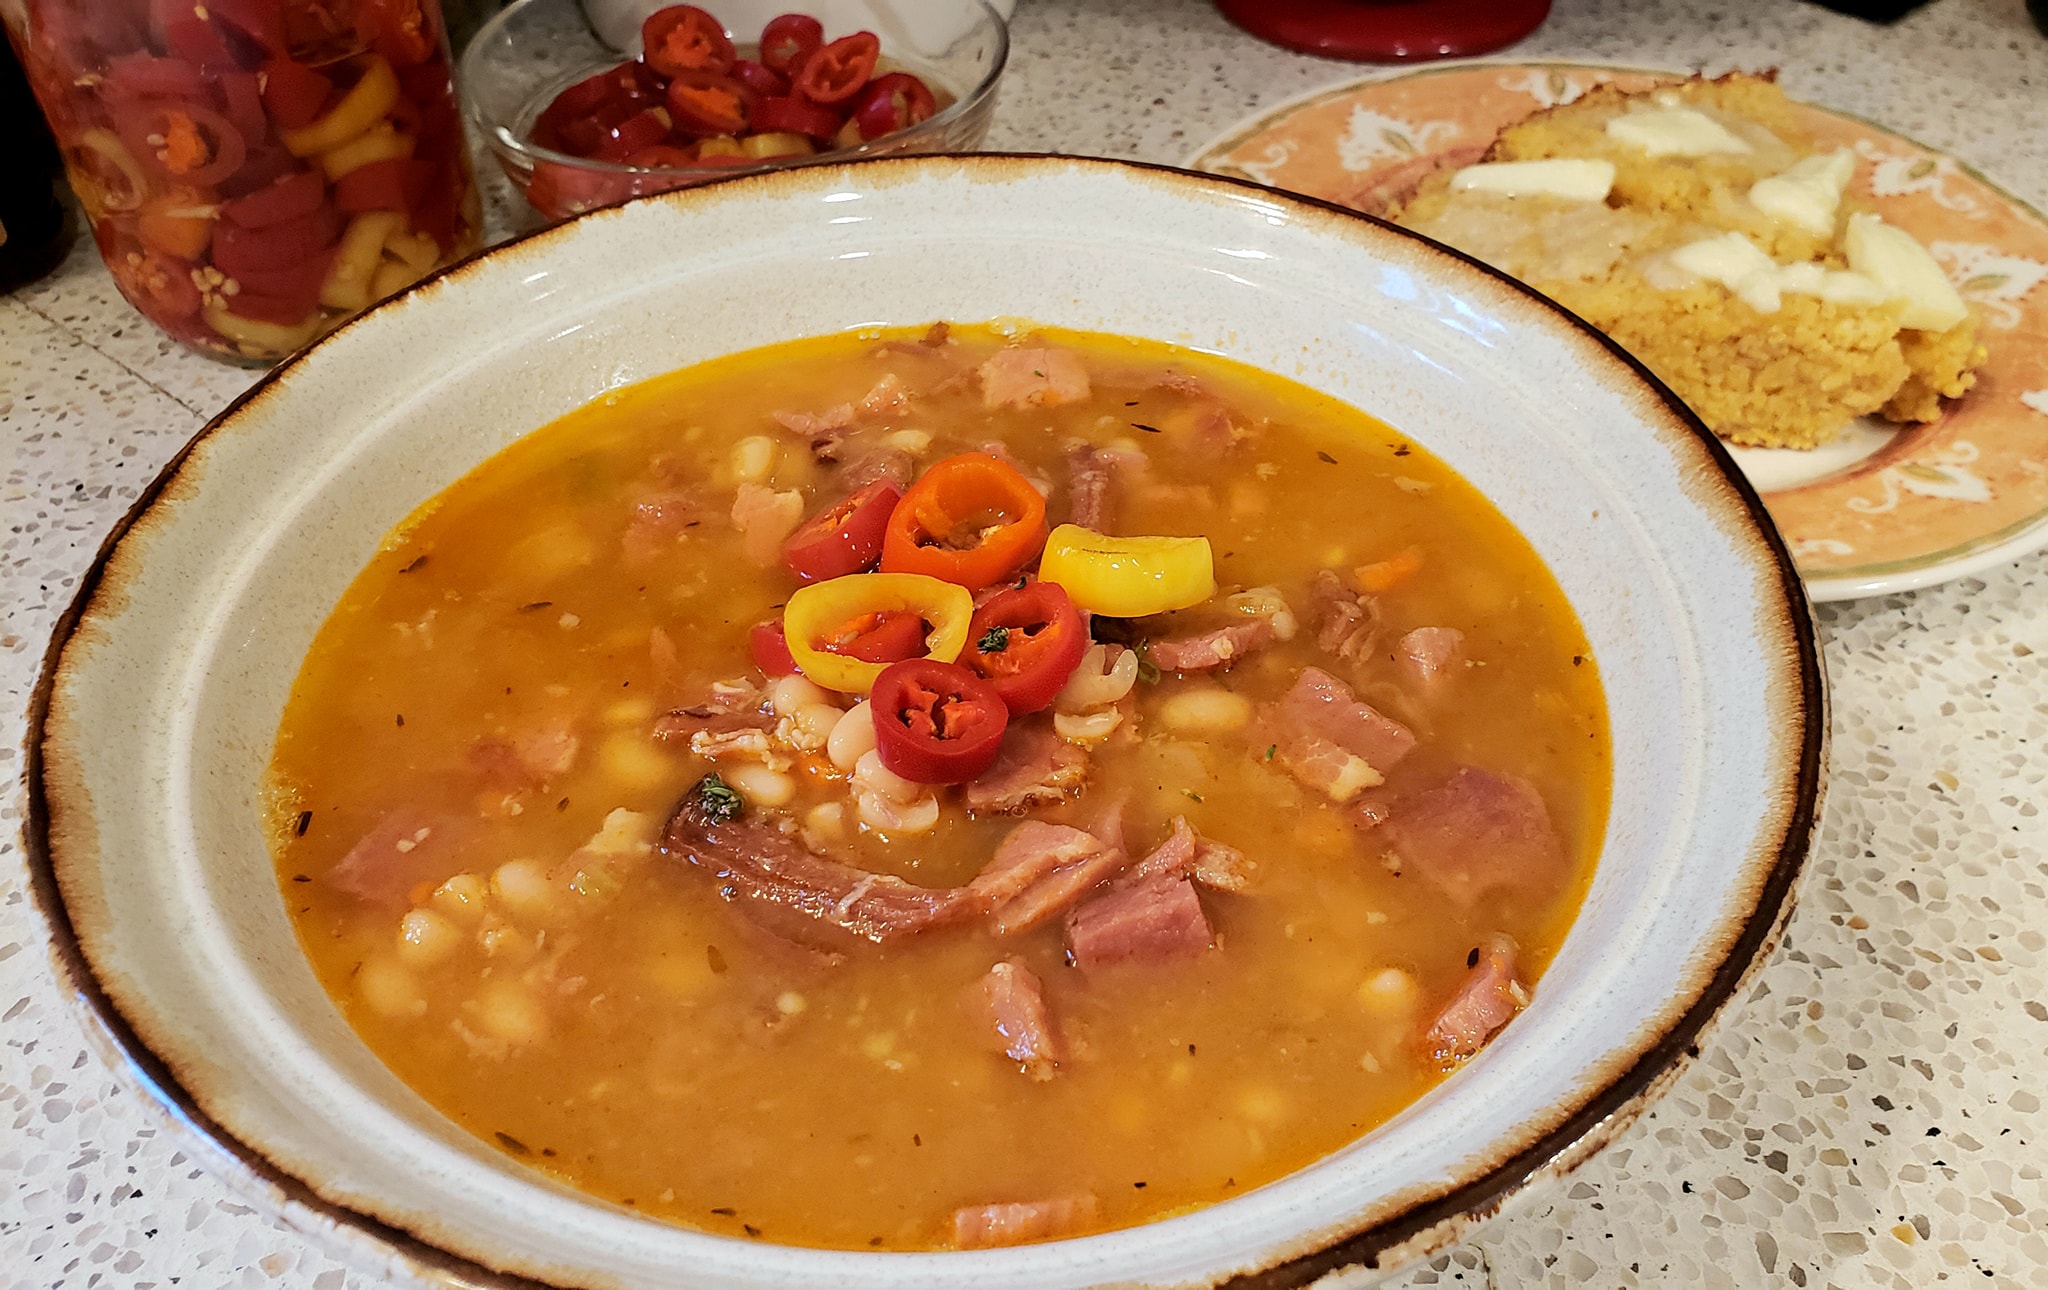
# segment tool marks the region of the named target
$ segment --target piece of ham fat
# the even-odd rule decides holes
[[[968,888],[923,888],[891,875],[866,872],[811,851],[801,840],[749,814],[724,820],[708,809],[701,783],[686,794],[662,831],[659,852],[705,872],[718,881],[721,895],[737,904],[781,907],[879,944],[970,916],[980,905]]]
[[[1061,1058],[1040,978],[1022,960],[1012,959],[996,963],[969,991],[970,1001],[987,1022],[998,1050],[1017,1063],[1024,1074],[1039,1082],[1051,1079]]]
[[[1417,741],[1412,731],[1357,699],[1349,686],[1318,667],[1302,669],[1292,689],[1262,717],[1263,742],[1273,748],[1277,761],[1303,784],[1340,803],[1384,782],[1384,777],[1409,754]]]
[[[1396,641],[1393,652],[1396,671],[1412,691],[1425,696],[1434,695],[1455,675],[1455,671],[1464,660],[1463,649],[1464,633],[1456,628],[1425,627],[1410,631]]]
[[[1069,351],[1045,347],[1006,349],[988,358],[978,369],[983,389],[983,405],[989,409],[1004,407],[1020,409],[1055,406],[1087,399],[1091,392],[1090,378],[1079,356]]]
[[[1379,832],[1404,875],[1413,874],[1430,883],[1461,908],[1468,908],[1490,891],[1511,887],[1533,896],[1550,894],[1563,882],[1569,872],[1566,854],[1542,797],[1533,784],[1519,777],[1463,766],[1440,785],[1399,802]]]
[[[1478,1052],[1492,1036],[1528,1004],[1528,992],[1516,976],[1517,945],[1508,937],[1498,934],[1476,949],[1466,980],[1432,1022],[1425,1035],[1425,1045],[1436,1060],[1447,1063],[1466,1060]]]
[[[1033,806],[1055,803],[1081,788],[1088,774],[1088,752],[1059,738],[1048,720],[1035,719],[1010,725],[995,761],[986,772],[966,785],[964,792],[965,806],[976,815],[1019,814]]]
[[[979,1249],[1021,1244],[1079,1233],[1096,1224],[1099,1203],[1091,1192],[1034,1201],[965,1206],[953,1212],[953,1243],[959,1249]]]
[[[1214,935],[1191,879],[1159,872],[1131,883],[1112,883],[1109,888],[1074,908],[1066,920],[1067,943],[1075,966],[1089,972],[1124,963],[1165,963],[1197,956],[1214,946]]]
[[[804,510],[803,494],[798,490],[778,491],[753,483],[742,483],[738,488],[731,514],[732,523],[742,536],[742,547],[749,561],[764,568],[777,562],[783,543],[802,521]]]
[[[969,886],[990,909],[992,930],[1001,937],[1021,934],[1064,912],[1093,888],[1123,868],[1128,858],[1121,847],[1079,828],[1029,818],[1015,826],[998,845],[993,856]]]

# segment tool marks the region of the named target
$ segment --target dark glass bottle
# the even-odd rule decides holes
[[[9,42],[0,38],[0,176],[7,176],[0,184],[0,291],[9,291],[44,276],[61,261],[72,239],[72,226],[55,184],[61,166],[52,134],[33,97]]]
[[[2027,0],[2027,9],[2035,24],[2044,34],[2048,34],[2048,0]]]

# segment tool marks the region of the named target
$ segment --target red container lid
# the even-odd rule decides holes
[[[1267,41],[1304,52],[1357,61],[1405,62],[1486,54],[1520,39],[1540,25],[1550,10],[1550,0],[1340,0],[1217,0],[1219,10],[1233,23]]]

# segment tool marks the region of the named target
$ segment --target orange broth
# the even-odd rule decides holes
[[[634,1211],[704,1230],[811,1247],[944,1249],[955,1207],[1092,1193],[1094,1230],[1122,1227],[1217,1202],[1306,1166],[1383,1122],[1445,1077],[1420,1035],[1465,978],[1475,947],[1499,932],[1520,944],[1522,981],[1534,983],[1578,912],[1604,829],[1611,769],[1604,700],[1581,628],[1546,567],[1503,517],[1459,477],[1381,422],[1286,380],[1181,348],[1106,336],[1042,331],[1027,340],[1080,354],[1093,381],[1089,398],[1059,406],[986,409],[975,368],[1017,336],[961,326],[936,350],[908,330],[834,336],[743,353],[619,390],[512,444],[394,530],[320,631],[286,708],[272,765],[274,846],[283,892],[315,972],[366,1044],[429,1103],[524,1164]],[[1419,566],[1377,595],[1385,641],[1421,625],[1461,629],[1465,663],[1428,704],[1401,690],[1383,649],[1354,665],[1320,652],[1311,626],[1213,673],[1139,680],[1134,719],[1093,752],[1086,791],[1037,815],[1080,823],[1121,793],[1132,854],[1143,855],[1177,815],[1251,862],[1245,891],[1201,893],[1216,945],[1196,958],[1085,973],[1068,964],[1060,919],[1007,940],[972,922],[826,957],[792,945],[737,914],[708,875],[658,851],[589,847],[615,810],[645,838],[713,765],[683,742],[652,737],[660,715],[754,672],[745,635],[798,585],[782,568],[749,564],[729,514],[742,473],[819,511],[845,490],[772,412],[858,405],[889,372],[908,400],[858,417],[849,442],[911,447],[918,466],[995,441],[1052,487],[1047,509],[1060,522],[1066,445],[1082,439],[1144,462],[1118,481],[1113,532],[1208,536],[1221,593],[1270,583],[1300,612],[1309,577],[1419,551]],[[1177,692],[1222,688],[1263,710],[1310,663],[1331,670],[1419,736],[1380,792],[1426,787],[1467,763],[1519,776],[1539,789],[1569,863],[1569,878],[1536,893],[1504,888],[1465,909],[1387,864],[1370,828],[1285,773],[1251,729],[1176,730],[1161,714]],[[910,837],[853,825],[819,843],[861,868],[940,886],[967,883],[1016,819],[970,818],[948,791],[935,829]],[[966,992],[1005,957],[1035,970],[1065,1052],[1052,1078],[1034,1081],[997,1050]],[[369,900],[334,878],[350,849],[383,828],[396,888]],[[796,757],[794,814],[848,797],[842,773],[820,756]],[[1220,400],[1237,442],[1219,454],[1192,429]],[[504,765],[538,739],[545,773]]]

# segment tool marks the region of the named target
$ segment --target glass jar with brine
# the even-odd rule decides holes
[[[57,141],[101,252],[123,296],[173,338],[203,352],[237,362],[273,363],[362,309],[477,247],[481,223],[437,0],[0,0],[0,12]]]

